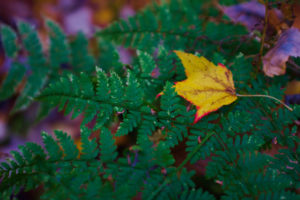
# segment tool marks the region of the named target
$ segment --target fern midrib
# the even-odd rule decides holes
[[[108,103],[103,101],[99,101],[92,98],[89,98],[80,96],[76,96],[65,94],[48,94],[46,95],[42,95],[38,97],[35,98],[38,100],[44,101],[43,100],[44,98],[53,97],[63,97],[71,99],[71,98],[76,99],[80,99],[84,101],[91,101],[98,104],[105,105],[112,105],[114,107],[121,107],[128,110],[133,110],[140,111],[135,108],[131,107],[127,105],[125,107],[124,104],[125,103],[123,100],[122,104],[114,103],[109,101]]]
[[[62,186],[66,190],[70,192],[68,192],[71,196],[76,197],[73,195],[77,193],[65,184],[62,183],[64,182],[58,181],[57,182],[57,177],[54,177],[56,176],[50,173],[45,172],[47,171],[38,171],[40,172],[26,173],[13,175],[16,176],[16,175],[23,176],[28,176],[29,181],[30,180],[32,176],[37,175],[37,176],[42,175],[46,175],[53,180],[53,182],[57,183]],[[11,187],[11,184],[1,184],[1,188],[0,191],[5,191],[6,189]],[[22,179],[19,181],[23,181],[25,179]],[[17,182],[14,182],[14,186],[16,183]],[[38,178],[40,177],[36,178],[36,179],[40,179]],[[42,182],[39,184],[43,184]],[[36,181],[38,182],[40,180]]]
[[[26,176],[30,177],[28,178],[29,180],[32,176],[37,175],[43,174],[47,175],[62,186],[67,190],[71,192],[73,193],[71,194],[76,194],[72,189],[68,187],[60,181],[58,183],[55,176],[47,171],[47,167],[46,170],[37,172],[36,171],[29,173],[17,173],[16,175],[22,176]],[[63,163],[80,162],[98,163],[100,161],[93,158],[89,159],[79,159],[57,160],[53,160],[47,159],[49,160],[44,160],[43,164],[49,164],[53,163],[56,164]],[[145,174],[151,171],[151,173],[160,175],[162,173],[159,171],[151,170],[151,168],[146,168],[142,166],[136,165],[137,166],[132,166],[125,163],[118,163],[118,166],[122,168],[123,167],[128,167],[132,169],[133,170],[140,170],[144,172],[145,172]],[[18,168],[15,168],[7,170],[2,170],[2,173],[10,173],[10,171],[14,171],[18,170],[19,171],[23,171],[22,169],[26,167],[32,167],[38,165],[40,165],[40,163],[32,163],[26,165],[18,166]],[[5,184],[4,188],[2,187],[0,191],[5,191],[5,189],[10,187],[10,184]],[[8,175],[6,179],[3,179],[7,181],[11,180],[9,176]],[[104,164],[110,164],[108,163],[116,164],[113,162],[109,162]],[[72,167],[76,168],[76,165]],[[2,183],[1,186],[3,186],[4,185]],[[21,179],[21,181],[23,180],[25,179]]]
[[[42,95],[36,98],[37,99],[42,101],[44,97],[45,98],[53,96],[77,99],[80,99],[84,101],[91,101],[97,104],[111,105],[115,107],[120,107],[126,110],[132,111],[139,112],[146,116],[152,116],[154,115],[142,111],[141,107],[136,107],[124,106],[124,102],[120,103],[121,104],[109,102],[110,103],[98,101],[97,100],[79,96],[75,96],[64,94],[49,94],[45,95]],[[188,126],[187,125],[187,123],[175,121],[173,118],[165,117],[161,117],[161,116],[157,119],[160,120],[172,120],[172,124],[176,124],[181,125],[187,126],[188,127],[186,128],[191,128],[195,130],[203,131],[203,129],[194,127],[192,124]]]
[[[74,159],[62,160],[55,160],[47,159],[49,160],[44,160],[43,164],[47,164],[64,163],[68,163],[68,164],[74,161],[79,162],[89,162],[87,161],[94,162],[98,162],[98,160],[96,160],[93,158],[89,159],[82,159],[78,160]],[[23,171],[23,169],[29,167],[33,167],[37,165],[40,165],[39,160],[37,163],[33,163],[25,165],[21,165],[16,168],[12,168],[8,170],[2,170],[2,175],[5,173],[9,173],[16,170],[24,172]],[[36,171],[29,173],[18,173],[15,175],[14,176],[18,175],[23,176],[28,176],[29,178],[36,174],[45,174],[56,180],[56,178],[50,173],[45,170],[46,171],[42,171],[36,172]],[[75,192],[63,184],[59,180],[60,185],[61,185],[73,194],[75,194]],[[10,178],[10,176],[8,176],[7,179],[3,179],[5,180],[9,180]],[[8,184],[5,185],[7,186],[6,188],[11,186]],[[5,190],[5,188],[1,190]],[[0,185],[3,186],[3,184]],[[56,182],[58,181],[54,181]],[[75,166],[74,167],[75,169]]]
[[[59,162],[61,163],[65,162],[69,163],[74,161],[79,162],[77,161],[81,162],[85,162],[92,161],[96,162],[94,158],[90,158],[92,159],[81,159],[77,160],[75,159],[61,160],[57,160],[45,159],[43,163],[47,163],[51,164]],[[28,167],[32,167],[38,165],[40,165],[40,163],[32,163],[30,164],[20,165],[19,164],[17,168],[12,168],[7,170],[5,169],[0,172],[6,172],[6,173],[11,171],[14,170],[22,170],[22,168]]]
[[[200,38],[207,39],[208,39],[207,36],[203,35],[194,37],[189,35],[188,36],[189,32],[182,33],[178,32],[170,31],[149,30],[129,30],[111,31],[105,30],[96,34],[100,36],[103,35],[115,35],[132,34],[155,34],[161,36],[161,35],[166,37],[165,35],[177,36],[187,38],[190,40],[196,40]]]

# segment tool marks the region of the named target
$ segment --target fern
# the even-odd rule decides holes
[[[0,92],[2,101],[10,97],[14,94],[14,90],[8,90],[7,87],[16,88],[22,80],[24,76],[28,75],[25,87],[16,101],[14,108],[12,112],[17,112],[25,109],[31,104],[35,97],[39,95],[46,85],[58,79],[60,73],[72,68],[75,70],[82,70],[91,73],[91,69],[93,69],[95,64],[95,59],[89,52],[87,41],[84,35],[78,34],[77,38],[73,41],[70,41],[59,26],[54,22],[47,19],[46,24],[48,31],[50,43],[49,44],[49,52],[45,52],[43,48],[38,34],[34,27],[22,21],[19,21],[18,26],[18,31],[20,35],[18,39],[16,32],[10,28],[4,25],[1,25],[1,33],[4,44],[5,51],[7,56],[13,59],[13,63],[6,78],[3,83]],[[49,111],[49,107],[45,105],[41,106],[40,116],[46,115]],[[26,61],[21,60],[22,55],[19,50],[24,50],[26,53]],[[26,68],[23,66],[30,66],[26,73]]]
[[[194,112],[186,112],[186,110],[185,106],[181,105],[179,105],[179,98],[176,94],[170,83],[167,83],[164,91],[164,95],[162,95],[161,104],[161,110],[158,114],[158,115],[160,119],[160,127],[164,127],[164,131],[167,136],[167,140],[170,146],[174,146],[178,144],[179,142],[183,140],[184,137],[187,137],[188,132],[186,126],[192,123],[191,118],[192,120]],[[187,125],[182,125],[185,124]]]
[[[200,0],[170,0],[158,4],[154,3],[127,20],[120,20],[97,32],[94,38],[88,38],[82,33],[72,36],[66,35],[61,27],[53,21],[46,20],[49,43],[48,51],[43,46],[36,28],[19,20],[16,31],[5,25],[1,25],[1,39],[7,63],[11,63],[6,78],[1,82],[0,101],[5,100],[13,96],[17,97],[12,113],[28,108],[34,102],[40,102],[39,118],[46,117],[51,109],[56,108],[73,119],[82,116],[80,140],[75,142],[71,136],[60,130],[54,131],[54,135],[42,132],[43,145],[27,143],[10,152],[11,157],[0,163],[0,199],[17,198],[20,191],[29,191],[42,187],[43,191],[41,198],[48,199],[167,199],[298,199],[299,195],[295,192],[299,185],[299,141],[296,122],[300,116],[299,105],[292,106],[295,111],[291,112],[268,99],[250,98],[239,98],[235,103],[225,106],[194,123],[195,107],[177,95],[173,83],[186,79],[183,66],[172,50],[183,50],[194,53],[198,56],[203,55],[215,63],[224,63],[232,72],[238,94],[268,94],[280,99],[285,99],[283,89],[290,80],[290,74],[274,78],[267,78],[256,69],[260,66],[253,65],[253,55],[258,53],[259,45],[243,26],[234,24],[220,13],[211,2]],[[118,52],[122,48],[131,48],[132,62],[124,64]],[[121,138],[129,139],[131,144],[119,145]],[[235,1],[228,0],[219,2],[228,5],[235,3]],[[275,145],[279,150],[270,154]]]
[[[0,92],[0,100],[4,100],[10,97],[14,94],[14,91],[22,79],[25,74],[25,67],[21,64],[16,62],[12,64],[9,73],[6,78],[2,85]]]
[[[95,59],[91,54],[90,56],[88,45],[88,40],[82,32],[78,33],[73,41],[72,40],[70,44],[71,54],[71,65],[72,67],[73,65],[74,71],[79,71],[83,70],[89,72],[93,70],[95,63]]]
[[[164,46],[171,48],[181,48],[184,46],[192,46],[196,40],[201,39],[201,29],[188,28],[189,25],[184,23],[186,18],[193,20],[191,22],[196,22],[196,27],[200,24],[198,19],[196,19],[194,10],[190,2],[182,1],[173,1],[169,4],[164,4],[161,6],[154,5],[146,9],[142,12],[133,17],[129,18],[128,21],[123,20],[113,24],[108,28],[98,33],[98,35],[106,39],[111,40],[117,43],[122,43],[126,46],[134,47],[140,49],[145,49],[149,50],[158,46],[161,41],[164,41]],[[178,9],[178,4],[182,5],[182,9]]]
[[[113,70],[119,74],[122,74],[123,70],[123,65],[120,61],[120,58],[117,47],[112,44],[111,42],[104,40],[100,38],[98,42],[98,46],[100,53],[100,54],[97,59],[98,63],[99,63],[101,68],[106,72],[113,69]]]
[[[112,162],[117,158],[116,147],[114,145],[114,141],[112,137],[110,132],[106,129],[104,129],[103,131],[102,129],[101,138],[100,136],[101,140],[100,141],[102,145],[101,152],[100,150],[101,154],[102,158],[101,158],[103,162]]]
[[[2,178],[6,176],[6,180],[2,186],[1,191],[5,191],[4,187],[11,187],[12,191],[18,192],[23,185],[26,185],[27,189],[32,189],[37,187],[44,182],[45,192],[44,197],[47,198],[53,197],[53,192],[56,192],[55,196],[62,198],[68,196],[71,190],[73,198],[83,192],[82,190],[78,190],[81,185],[86,183],[90,179],[89,176],[93,174],[91,170],[98,166],[93,166],[95,156],[97,155],[95,141],[91,141],[84,137],[88,137],[90,133],[85,130],[82,132],[83,138],[83,143],[82,156],[78,157],[78,150],[73,141],[67,134],[60,131],[55,132],[57,139],[56,141],[46,133],[43,133],[43,141],[48,154],[46,154],[42,147],[33,143],[28,143],[24,146],[19,146],[20,153],[15,151],[13,154],[14,159],[9,160],[8,163],[2,163],[1,174]],[[69,170],[74,167],[74,171],[69,175]],[[91,166],[87,167],[87,166],[90,161]],[[8,183],[14,180],[14,184]],[[94,153],[94,156],[91,156],[90,153]],[[5,194],[1,198],[5,198]]]
[[[3,25],[1,28],[1,38],[3,43],[3,47],[7,56],[10,58],[15,58],[19,49],[18,45],[17,44],[17,36],[13,29],[12,29],[8,26]]]
[[[50,66],[55,69],[55,68],[59,68],[61,65],[69,62],[69,53],[70,55],[69,48],[68,43],[67,43],[65,34],[63,32],[59,26],[55,23],[49,20],[46,23],[49,30],[50,40],[50,47],[49,52]]]

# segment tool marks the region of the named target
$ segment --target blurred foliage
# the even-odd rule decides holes
[[[236,102],[210,114],[193,125],[196,108],[177,95],[172,83],[186,79],[183,66],[172,50],[182,50],[205,56],[214,63],[224,63],[232,72],[237,92],[241,94],[267,94],[280,99],[284,99],[284,90],[290,78],[289,72],[282,76],[271,78],[264,76],[259,63],[255,58],[259,51],[260,45],[244,26],[231,22],[217,7],[215,1],[195,0],[170,0],[159,3],[153,2],[133,16],[112,23],[92,36],[84,32],[69,35],[53,20],[45,20],[46,29],[40,32],[28,22],[18,21],[15,27],[2,24],[1,29],[2,46],[5,53],[5,61],[11,63],[0,90],[1,100],[16,97],[14,107],[10,110],[13,115],[21,110],[29,112],[31,103],[39,102],[40,109],[36,119],[51,117],[50,111],[55,108],[66,115],[82,119],[79,142],[63,131],[55,131],[55,136],[42,131],[42,145],[30,142],[19,146],[0,166],[0,194],[2,199],[10,199],[17,196],[21,191],[40,190],[44,199],[239,199],[298,199],[297,190],[299,186],[299,160],[300,156],[298,122],[300,115],[300,107],[295,104],[293,113],[268,99],[256,98],[240,98]],[[122,9],[122,1],[88,1],[92,5],[116,5],[115,9]],[[115,18],[103,11],[96,24],[102,24],[101,20],[110,21]],[[130,1],[134,8],[141,8],[144,2]],[[231,0],[218,2],[223,5],[232,5],[238,2]],[[132,60],[123,64],[125,51]],[[120,146],[120,138],[129,138],[129,142]]]

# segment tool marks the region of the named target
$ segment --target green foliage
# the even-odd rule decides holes
[[[164,92],[164,93],[161,98],[161,110],[158,114],[160,120],[159,121],[159,126],[164,127],[163,131],[166,136],[166,140],[169,145],[173,147],[183,140],[184,137],[187,137],[188,133],[188,131],[187,127],[191,126],[191,125],[193,118],[194,112],[190,112],[186,111],[186,107],[184,105],[180,105],[179,102],[180,100],[171,84],[168,81],[165,87]]]
[[[84,34],[80,32],[76,35],[76,38],[70,43],[71,53],[71,64],[73,67],[75,72],[76,71],[80,71],[82,70],[87,71],[89,72],[93,70],[95,64],[95,60],[93,56],[89,54],[88,44],[88,40]]]
[[[220,12],[207,1],[201,0],[172,0],[168,3],[153,4],[129,19],[117,21],[96,34],[97,42],[93,49],[90,44],[94,39],[90,40],[82,32],[69,38],[55,22],[47,20],[46,24],[49,36],[49,50],[45,51],[35,28],[22,21],[18,23],[17,32],[5,25],[1,25],[1,37],[5,54],[12,62],[5,80],[1,84],[0,99],[5,100],[13,95],[21,82],[25,84],[17,99],[12,112],[27,108],[34,100],[41,103],[40,116],[46,116],[51,109],[56,107],[66,115],[71,114],[73,119],[82,115],[80,146],[68,134],[61,131],[54,131],[55,137],[42,131],[43,147],[33,143],[28,143],[11,152],[11,157],[0,164],[0,199],[12,199],[23,189],[27,191],[43,186],[42,198],[47,199],[172,199],[298,199],[295,189],[299,187],[300,159],[299,139],[295,122],[300,116],[300,106],[293,106],[293,113],[269,99],[257,98],[240,98],[232,104],[225,106],[194,123],[195,107],[178,96],[173,86],[177,82],[185,79],[184,67],[172,51],[180,49],[202,55],[216,63],[221,62],[230,67],[238,94],[267,94],[283,100],[283,89],[289,80],[289,75],[270,79],[264,76],[253,63],[252,54],[258,54],[258,43],[252,40],[245,28],[219,17]],[[132,63],[126,65],[121,63],[117,44],[133,49]],[[133,141],[127,146],[120,146],[118,142],[121,136]],[[195,166],[204,172],[202,177],[190,167]],[[248,38],[246,42],[241,42],[240,38]],[[272,153],[275,145],[279,150]],[[224,0],[224,4],[235,3]]]
[[[141,76],[144,77],[150,77],[152,72],[155,68],[155,62],[152,56],[146,52],[138,51],[137,53],[141,68],[141,73],[142,71]]]
[[[48,20],[46,24],[49,30],[50,43],[49,56],[50,62],[50,66],[51,66],[55,69],[59,68],[61,64],[68,63],[69,61],[69,53],[70,55],[69,48],[68,43],[67,43],[65,34],[64,33],[58,25],[52,21]]]
[[[15,32],[8,26],[3,25],[1,28],[1,36],[3,43],[3,47],[7,56],[11,58],[17,57],[16,56],[19,46],[18,48],[17,44],[17,36]]]
[[[118,73],[119,74],[121,74],[123,71],[122,66],[123,68],[123,64],[120,62],[119,58],[120,59],[118,52],[117,47],[115,46],[110,42],[99,38],[98,45],[98,49],[99,47],[100,54],[98,58],[98,63],[99,63],[101,68],[107,72],[112,69]]]
[[[8,74],[5,80],[2,85],[1,89],[0,90],[0,100],[4,100],[12,96],[16,87],[17,87],[22,80],[25,73],[25,68],[22,64],[15,62],[14,62],[11,67],[11,69]]]
[[[18,38],[16,32],[7,26],[1,24],[1,37],[4,42],[3,46],[7,56],[13,59],[13,63],[9,70],[7,78],[4,81],[0,90],[2,101],[10,97],[14,94],[14,90],[7,90],[7,87],[16,88],[26,74],[26,79],[25,86],[21,94],[17,99],[14,106],[13,113],[27,108],[46,86],[55,81],[63,74],[70,69],[74,72],[84,72],[91,73],[94,68],[96,58],[89,53],[88,44],[88,40],[84,35],[79,33],[74,40],[68,39],[61,28],[54,22],[47,19],[46,24],[49,36],[49,48],[48,52],[45,52],[36,29],[26,22],[20,21],[18,23],[17,30],[20,37]],[[46,104],[41,106],[40,116],[42,117],[48,113],[49,108]],[[26,59],[24,62],[22,50],[25,52]],[[22,66],[28,66],[27,73],[25,68]]]
[[[104,162],[113,162],[117,157],[116,147],[114,145],[114,139],[113,139],[111,134],[108,129],[102,129],[101,135],[100,138],[101,147],[100,151],[101,155],[101,160]]]
[[[31,67],[31,73],[27,79],[27,82],[21,94],[16,101],[14,108],[12,112],[15,112],[27,108],[33,99],[39,92],[39,91],[44,85],[48,79],[47,74],[47,69],[45,57],[43,53],[42,46],[37,31],[33,27],[26,23],[22,21],[18,23],[18,29],[19,29],[24,49],[28,55],[28,63]]]

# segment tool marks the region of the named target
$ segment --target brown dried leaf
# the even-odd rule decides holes
[[[296,80],[292,80],[294,81],[289,82],[286,87],[285,94],[287,95],[291,95],[300,94],[300,81]]]
[[[293,6],[293,14],[295,18],[294,17],[294,21],[292,27],[298,28],[300,31],[300,4],[297,4]]]
[[[300,56],[300,33],[299,29],[294,28],[290,28],[281,34],[275,46],[264,56],[263,61],[263,70],[267,76],[273,77],[275,75],[280,75],[285,74],[286,67],[286,63],[289,57],[289,56],[298,57]]]
[[[237,23],[240,23],[247,27],[249,31],[257,30],[262,31],[264,26],[265,16],[265,6],[262,4],[256,1],[251,1],[249,2],[243,3],[231,6],[225,7],[227,6],[220,6],[220,9],[228,16],[229,16],[231,20]],[[283,22],[283,16],[280,10],[276,9],[272,9],[268,10],[268,23],[270,26],[268,27],[268,31],[275,32],[270,30],[272,29],[272,30],[276,29],[277,32],[284,27],[288,26]]]
[[[247,27],[250,31],[255,30],[261,30],[263,29],[263,25],[262,23],[264,20],[265,13],[265,9],[264,5],[255,1],[250,1],[252,2],[248,2],[235,5],[231,6],[221,6],[221,10],[233,21],[236,23],[241,23]]]
[[[277,33],[281,33],[281,30],[287,29],[289,28],[287,24],[283,22],[282,16],[280,12],[276,9],[272,9],[268,11],[268,24],[272,26],[277,32]]]

